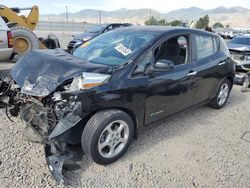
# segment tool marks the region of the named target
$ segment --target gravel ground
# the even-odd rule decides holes
[[[66,171],[65,174],[69,181],[69,187],[183,187],[250,187],[250,131],[250,120],[249,116],[250,112],[250,93],[240,93],[240,87],[236,86],[232,92],[226,107],[221,110],[214,110],[206,106],[200,107],[195,110],[170,117],[164,123],[153,125],[145,129],[139,136],[138,140],[134,141],[124,157],[112,164],[107,166],[97,165],[85,156],[80,163],[80,169]],[[40,145],[28,142],[21,133],[23,129],[24,125],[18,120],[14,123],[9,122],[3,113],[1,113],[0,132],[0,187],[64,187],[64,185],[57,185],[51,176],[46,164],[44,156],[43,147]]]

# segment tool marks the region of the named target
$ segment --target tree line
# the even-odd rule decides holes
[[[146,20],[144,24],[146,25],[165,26],[186,26],[186,23],[179,20],[174,20],[170,22],[169,23],[166,19],[162,19],[158,20],[153,16],[152,16],[147,20]],[[200,29],[204,29],[209,28],[209,17],[210,16],[206,15],[203,17],[199,18],[197,22],[195,24],[195,28]],[[212,28],[224,28],[223,24],[219,22],[212,24]]]

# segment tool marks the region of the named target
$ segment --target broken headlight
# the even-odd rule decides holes
[[[110,75],[105,74],[93,73],[83,72],[81,76],[75,77],[72,82],[69,89],[72,91],[83,90],[90,89],[90,88],[104,84],[110,77]]]

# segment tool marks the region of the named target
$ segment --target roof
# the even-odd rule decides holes
[[[210,35],[218,36],[217,34],[198,29],[193,29],[181,27],[162,26],[132,26],[130,27],[121,28],[114,30],[117,31],[134,32],[150,32],[154,33],[165,34],[169,32],[179,31],[195,33],[196,34],[200,34],[204,33]]]

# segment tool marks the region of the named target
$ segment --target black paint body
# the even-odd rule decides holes
[[[200,104],[208,102],[214,97],[222,80],[227,78],[231,81],[233,81],[235,66],[225,45],[219,37],[215,34],[197,30],[179,28],[157,27],[127,27],[116,31],[124,30],[134,32],[154,32],[159,34],[157,38],[147,46],[147,48],[137,54],[127,63],[118,67],[110,67],[88,63],[78,59],[71,55],[58,50],[50,51],[39,51],[31,53],[25,57],[14,67],[12,75],[21,88],[24,83],[24,79],[28,79],[34,86],[38,76],[42,76],[39,72],[42,70],[44,78],[53,78],[53,87],[46,89],[51,89],[51,94],[61,85],[66,81],[72,79],[83,72],[97,72],[111,75],[109,81],[103,85],[85,91],[69,92],[63,92],[62,97],[68,99],[73,95],[76,101],[81,102],[82,113],[81,116],[83,119],[88,118],[96,112],[104,109],[113,108],[118,108],[127,112],[133,119],[137,128],[139,128],[168,116]],[[152,72],[148,74],[140,75],[133,75],[136,65],[141,62],[142,58],[153,50],[161,43],[176,35],[188,35],[190,38],[189,58],[186,64],[177,65],[167,71]],[[217,39],[220,46],[218,51],[212,55],[201,60],[197,60],[195,35],[207,36],[211,36]],[[27,59],[33,66],[33,70],[27,68]],[[187,76],[193,72],[198,72],[193,76]],[[35,71],[36,66],[38,69],[36,74],[30,73]],[[152,58],[152,67],[155,61]]]
[[[80,91],[76,93],[77,97],[82,103],[82,111],[85,117],[98,111],[108,108],[118,108],[124,110],[132,116],[138,128],[162,119],[167,116],[210,101],[215,95],[221,82],[227,78],[232,82],[234,76],[235,66],[225,46],[221,46],[217,52],[207,58],[200,60],[196,60],[196,45],[192,36],[197,35],[219,37],[215,34],[197,30],[169,28],[168,29],[152,27],[138,28],[131,27],[125,30],[144,30],[148,32],[160,32],[159,37],[142,52],[138,54],[131,62],[117,69],[113,70],[110,80],[104,85],[85,91]],[[155,72],[151,74],[140,76],[135,76],[132,74],[136,66],[145,55],[149,53],[159,44],[176,35],[181,35],[183,34],[191,36],[191,55],[187,63],[183,65],[179,65],[165,72]],[[197,75],[193,76],[186,75],[193,71],[197,71]],[[224,45],[218,37],[219,45]],[[218,65],[222,62],[226,63],[222,65]]]

